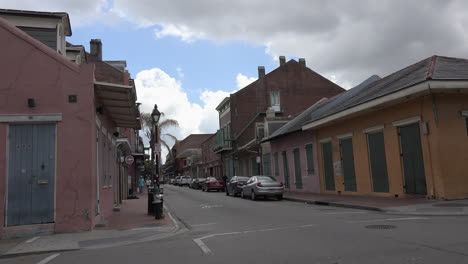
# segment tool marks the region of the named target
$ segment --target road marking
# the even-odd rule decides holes
[[[216,204],[203,204],[199,206],[203,209],[207,209],[219,207],[223,207],[222,205]]]
[[[26,241],[26,243],[30,243],[40,238],[38,237],[34,237]]]
[[[309,224],[307,225],[294,226],[275,228],[263,229],[253,230],[239,231],[235,232],[221,233],[208,235],[198,238],[192,240],[201,248],[201,249],[205,255],[212,255],[213,253],[208,247],[202,240],[213,237],[218,236],[233,235],[250,233],[257,232],[261,232],[272,231],[289,229],[300,228],[304,228],[309,227],[316,226],[316,224]]]
[[[212,253],[212,252],[200,238],[192,240],[199,246],[205,255],[211,255]]]
[[[59,253],[52,255],[48,257],[37,263],[38,264],[45,264],[52,260],[53,259],[60,255],[60,253]]]
[[[214,225],[218,223],[206,223],[205,224],[201,224],[189,225],[193,227],[201,226]]]
[[[426,217],[409,217],[407,218],[393,218],[387,219],[369,220],[353,221],[349,221],[349,223],[358,223],[373,222],[377,222],[392,221],[396,221],[413,220],[419,220],[430,219]]]
[[[329,215],[344,214],[357,214],[368,213],[366,212],[333,212],[329,213],[321,213],[325,215]]]

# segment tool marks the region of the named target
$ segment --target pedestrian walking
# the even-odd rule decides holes
[[[227,184],[227,177],[225,174],[222,178],[222,179],[224,183],[225,190],[226,192]]]
[[[138,184],[138,188],[139,188],[138,190],[140,194],[143,193],[143,189],[145,184],[145,181],[142,176],[140,176]]]

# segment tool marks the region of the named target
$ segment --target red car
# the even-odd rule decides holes
[[[224,181],[216,179],[217,178],[212,177],[208,177],[206,181],[202,183],[202,191],[207,191],[207,192],[211,190],[224,191],[225,189],[225,185]]]

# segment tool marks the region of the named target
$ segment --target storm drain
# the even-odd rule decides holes
[[[453,203],[445,203],[441,204],[435,204],[431,206],[438,207],[468,207],[468,204],[463,204],[459,203],[461,204]]]
[[[378,229],[382,230],[389,229],[393,229],[397,227],[393,225],[369,225],[367,226],[366,227],[366,228],[371,229]]]

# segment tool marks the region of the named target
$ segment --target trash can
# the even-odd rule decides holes
[[[155,219],[162,219],[163,217],[163,200],[161,198],[157,197],[156,197],[155,198],[152,204],[153,204]]]
[[[148,191],[148,205],[147,207],[148,215],[154,215],[154,205],[153,207],[154,196],[152,191]]]

